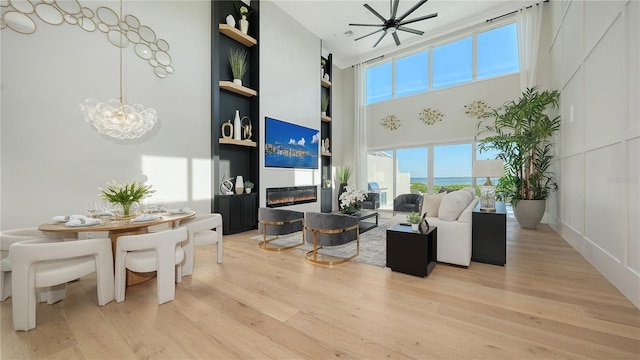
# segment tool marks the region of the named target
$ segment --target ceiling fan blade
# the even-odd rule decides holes
[[[405,13],[400,17],[396,19],[400,22],[418,8],[428,1],[429,0],[421,0],[417,3]]]
[[[407,32],[420,35],[422,35],[425,33],[422,31],[413,29],[404,27],[402,26],[400,26],[396,29],[398,30]]]
[[[399,23],[400,26],[405,25],[419,21],[420,21],[432,18],[437,17],[438,13],[432,13],[432,14],[409,20]]]
[[[379,32],[384,30],[382,28],[380,29],[365,35],[357,38],[353,40],[355,41],[359,40],[374,34]]]
[[[393,37],[396,44],[396,46],[399,46],[400,45],[400,41],[397,34],[397,31],[394,31],[393,33]]]
[[[395,0],[395,1],[392,6],[391,13],[391,19],[395,19],[397,12],[399,1],[400,0]],[[390,0],[390,4],[392,1],[394,0]]]
[[[376,47],[381,41],[385,36],[387,34],[386,30],[383,34],[373,46],[374,47]]]
[[[381,20],[383,23],[386,22],[386,19],[383,17],[375,10],[370,6],[368,4],[364,4],[365,9],[366,8]]]
[[[354,24],[351,23],[348,25],[353,26],[359,26],[376,27],[381,27],[385,25],[383,24]]]

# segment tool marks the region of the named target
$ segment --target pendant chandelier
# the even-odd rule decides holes
[[[139,138],[152,129],[157,121],[157,114],[155,110],[150,108],[146,109],[141,104],[129,105],[124,103],[123,88],[123,59],[124,35],[120,32],[120,74],[120,91],[118,99],[111,99],[105,103],[91,98],[84,101],[80,106],[80,108],[85,117],[85,121],[92,125],[99,133],[118,139],[132,139]],[[122,19],[122,0],[120,2],[120,19]]]

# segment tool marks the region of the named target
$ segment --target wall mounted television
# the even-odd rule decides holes
[[[276,168],[287,168],[318,169],[319,145],[320,134],[318,130],[313,129],[268,117],[265,117],[265,128],[264,161],[265,167]]]

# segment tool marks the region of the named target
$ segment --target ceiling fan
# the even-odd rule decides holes
[[[400,45],[400,41],[396,31],[403,31],[420,35],[425,33],[422,31],[408,28],[404,25],[436,17],[438,14],[436,13],[412,19],[406,20],[404,19],[429,0],[421,0],[402,15],[396,18],[398,8],[399,0],[390,0],[390,18],[386,19],[375,10],[369,4],[364,4],[365,9],[366,8],[382,21],[382,24],[348,24],[352,26],[380,27],[380,29],[355,39],[354,41],[359,40],[382,31],[383,33],[381,37],[376,41],[373,47],[376,47],[388,33],[392,33],[396,46]]]

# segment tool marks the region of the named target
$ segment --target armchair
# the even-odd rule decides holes
[[[421,194],[400,194],[394,200],[393,211],[394,215],[396,211],[403,212],[416,212],[420,213],[422,207],[422,203],[423,197]]]
[[[375,209],[379,208],[380,204],[380,194],[375,192],[370,192],[366,194],[368,198],[364,201],[360,202],[360,206],[364,209]]]
[[[298,211],[282,209],[262,208],[258,208],[258,230],[263,236],[263,240],[259,243],[259,247],[264,250],[278,252],[296,247],[304,244],[304,213]],[[288,246],[268,246],[271,241],[277,240],[279,235],[285,235],[295,233],[303,230],[302,241]],[[267,239],[267,235],[275,235],[275,238]]]
[[[358,217],[349,215],[325,213],[307,212],[305,215],[305,225],[306,241],[313,245],[313,249],[309,251],[305,254],[305,258],[308,262],[326,265],[335,265],[347,262],[359,255],[359,221]],[[341,258],[337,260],[322,260],[318,258],[319,252],[324,246],[335,246],[344,244],[356,240],[356,253],[346,258]]]

